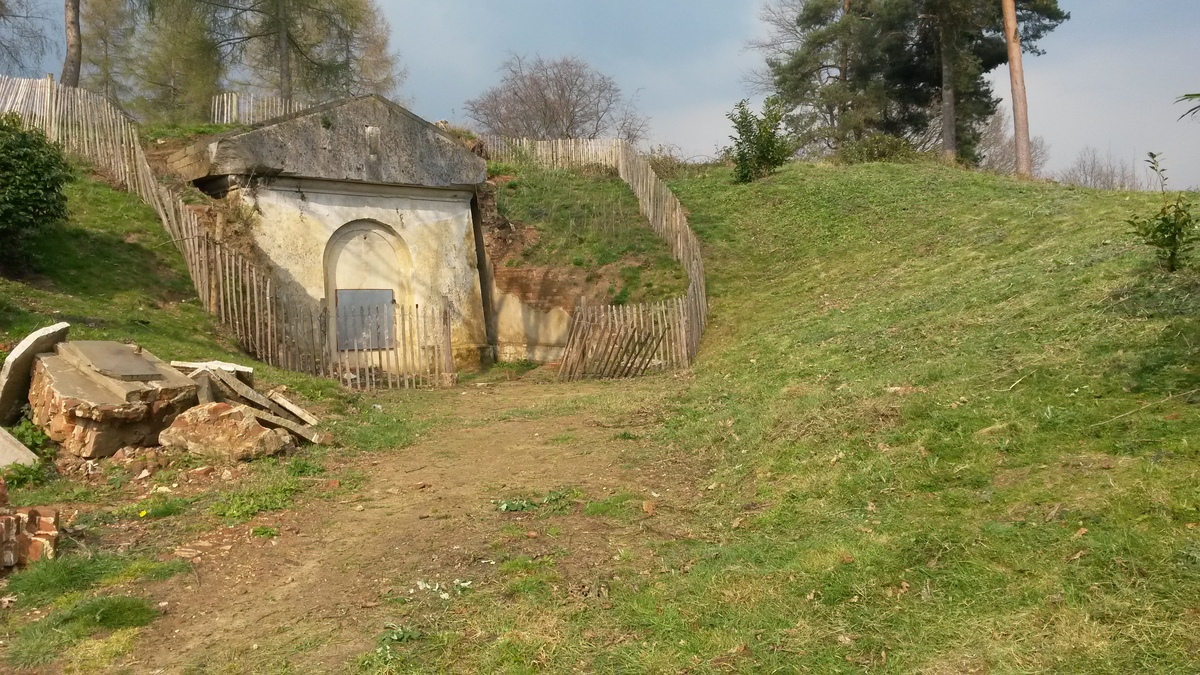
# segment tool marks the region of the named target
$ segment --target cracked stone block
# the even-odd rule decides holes
[[[103,364],[93,364],[88,358],[93,354],[72,347],[73,343],[62,343],[56,346],[56,354],[42,354],[35,361],[29,399],[34,421],[54,441],[73,454],[85,458],[108,457],[123,447],[156,445],[158,434],[178,415],[197,403],[197,386],[194,382],[147,352],[130,345],[111,343],[118,350],[126,350],[158,371],[157,379],[150,381],[126,381],[105,375]]]

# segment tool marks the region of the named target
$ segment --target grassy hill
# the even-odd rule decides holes
[[[602,603],[580,604],[556,589],[577,552],[570,540],[527,539],[523,526],[510,539],[561,547],[561,552],[498,564],[497,578],[447,605],[407,602],[389,606],[392,640],[360,661],[361,672],[457,671],[650,672],[1195,672],[1200,663],[1200,459],[1196,450],[1200,276],[1194,269],[1165,276],[1127,232],[1126,217],[1156,209],[1161,197],[1034,184],[930,165],[839,168],[798,164],[752,186],[734,186],[726,169],[694,169],[673,184],[705,246],[713,314],[693,373],[597,386],[614,433],[625,415],[637,433],[617,433],[649,455],[687,462],[666,467],[693,497],[664,496],[659,520],[644,519],[638,495],[617,493],[573,513],[584,529],[639,537],[654,553],[643,558],[640,545],[596,560],[595,574],[611,572],[611,595]],[[82,336],[137,340],[165,358],[240,357],[190,297],[179,259],[146,209],[97,183],[72,186],[72,225],[43,235],[44,275],[20,282],[0,281],[0,343],[57,317],[75,321]],[[307,457],[333,472],[357,450],[394,448],[461,423],[452,415],[413,423],[411,412],[464,394],[432,391],[379,399],[381,412],[322,383],[260,368],[266,375],[331,397],[344,449]],[[219,524],[221,494],[194,494],[181,514],[137,524],[146,551]],[[57,480],[36,495],[16,490],[18,498],[120,514],[111,504],[137,497],[118,480],[67,500]],[[237,494],[248,499],[290,485],[282,465],[256,462]],[[506,410],[501,389],[486,404],[500,415],[544,422],[548,411]],[[98,526],[88,545],[100,551],[129,540],[127,533]],[[34,640],[33,622],[0,624],[6,639]],[[581,385],[553,385],[566,406]],[[564,450],[572,443],[566,429],[552,437]],[[481,527],[515,527],[480,518]]]
[[[671,258],[668,246],[649,229],[632,190],[610,169],[596,166],[575,170],[549,170],[526,164],[492,164],[488,168],[495,181],[498,212],[514,225],[518,244],[490,251],[497,268],[554,268],[560,276],[572,281],[572,298],[584,295],[594,302],[619,304],[656,301],[684,295],[688,281],[682,267]]]
[[[1124,218],[1158,208],[1157,195],[1101,192],[1015,180],[932,165],[835,167],[795,164],[762,183],[735,187],[726,169],[698,169],[672,183],[706,248],[713,318],[690,380],[660,379],[662,407],[637,410],[662,421],[652,451],[710,471],[694,481],[692,500],[670,502],[688,525],[643,524],[653,555],[623,549],[614,560],[612,599],[599,610],[512,590],[523,583],[557,584],[560,556],[537,559],[536,572],[436,619],[414,608],[406,618],[430,640],[394,648],[413,671],[465,670],[525,672],[531,661],[551,672],[1053,672],[1073,673],[1194,672],[1200,665],[1200,456],[1196,448],[1200,273],[1161,274],[1147,249],[1131,241]],[[624,513],[607,525],[623,532],[645,520],[632,493],[589,504],[583,514]],[[393,672],[373,657],[364,659],[362,672]]]
[[[1035,184],[934,166],[872,165],[840,169],[799,164],[762,183],[736,188],[722,169],[674,183],[706,248],[714,311],[694,379],[668,419],[664,440],[683,445],[720,466],[706,516],[722,531],[710,540],[665,546],[665,566],[695,561],[688,574],[661,585],[648,583],[623,608],[623,620],[655,635],[623,655],[637,664],[685,662],[749,644],[755,660],[733,659],[737,669],[768,671],[800,664],[814,672],[1185,672],[1200,660],[1200,461],[1197,446],[1197,349],[1200,345],[1200,277],[1193,270],[1167,277],[1150,265],[1150,251],[1133,243],[1123,219],[1158,208],[1158,197]]]

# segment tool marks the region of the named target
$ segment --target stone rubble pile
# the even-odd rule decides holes
[[[218,361],[166,363],[139,346],[114,342],[67,340],[69,325],[64,323],[34,332],[8,355],[0,372],[0,424],[14,424],[27,401],[33,422],[70,455],[85,460],[110,457],[124,448],[159,447],[201,455],[212,460],[241,461],[292,450],[299,441],[322,444],[332,440],[314,427],[320,420],[283,396],[284,387],[264,393],[255,390],[253,368]],[[39,459],[8,434],[0,431],[0,468],[13,463],[36,464]]]

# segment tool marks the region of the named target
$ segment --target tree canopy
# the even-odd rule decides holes
[[[580,59],[572,57],[549,60],[539,56],[531,58],[514,55],[501,66],[501,83],[466,103],[466,113],[488,133],[506,136],[540,139],[590,139],[613,136],[637,143],[644,135],[648,123],[635,109],[612,78],[599,72]]]
[[[937,125],[944,145],[948,143],[961,160],[978,162],[976,148],[982,128],[995,112],[998,101],[984,76],[1008,61],[1000,4],[991,0],[774,0],[765,7],[762,16],[770,29],[768,37],[754,45],[767,56],[763,84],[790,106],[789,122],[809,153],[826,153],[877,132],[918,140]],[[1036,55],[1038,41],[1069,17],[1054,0],[1017,0],[1024,49]]]

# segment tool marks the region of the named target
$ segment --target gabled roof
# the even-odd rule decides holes
[[[189,181],[218,176],[287,176],[430,187],[457,187],[478,185],[486,180],[486,163],[451,136],[402,107],[376,94],[336,101],[264,122],[247,130],[238,130],[205,139],[169,157],[171,169]]]

